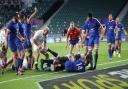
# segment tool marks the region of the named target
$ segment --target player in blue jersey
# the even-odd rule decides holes
[[[99,21],[91,15],[93,14],[91,13],[89,13],[87,17],[87,21],[84,26],[85,26],[86,30],[85,34],[85,38],[87,38],[87,36],[89,36],[88,45],[88,52],[87,57],[89,60],[90,65],[91,63],[91,67],[89,68],[90,70],[95,69],[96,69],[97,62],[98,58],[98,51],[99,45],[100,31],[100,29],[102,33],[103,28]],[[93,46],[94,48],[94,64],[93,66],[93,61],[92,52]],[[103,37],[103,35],[100,36]]]
[[[32,33],[31,35],[32,31],[32,21],[35,16],[37,12],[37,8],[35,6],[34,11],[31,15],[32,16],[27,16],[25,24],[25,36],[26,40],[24,44],[24,48],[26,52],[25,58],[27,59],[28,63],[27,67],[29,68],[27,69],[31,69],[32,67],[32,45],[30,40],[31,38]]]
[[[23,74],[23,73],[22,69],[23,71],[22,67],[24,56],[25,55],[24,50],[23,44],[25,40],[24,35],[25,26],[24,23],[25,16],[22,14],[20,14],[18,19],[18,23],[19,29],[17,35],[18,39],[17,40],[17,47],[18,51],[17,49],[18,54],[18,58],[17,62],[18,68],[18,74]]]
[[[116,18],[116,37],[115,48],[115,52],[114,52],[116,56],[116,52],[118,55],[118,57],[122,57],[120,55],[121,51],[121,47],[122,39],[122,32],[126,33],[124,34],[127,35],[127,33],[124,29],[122,23],[121,23],[119,18]]]
[[[17,42],[16,44],[17,38],[17,32],[18,26],[17,22],[18,24],[17,18],[17,14],[14,14],[12,18],[7,25],[6,38],[6,43],[5,41],[6,47],[7,49],[9,47],[12,53],[13,62],[13,66],[16,68],[16,72],[18,72],[17,69],[16,61],[18,56],[17,55]]]
[[[115,31],[116,23],[113,19],[113,18],[112,14],[109,14],[108,19],[109,20],[105,23],[105,27],[104,28],[106,31],[107,38],[108,48],[109,60],[112,60],[113,53],[115,49],[114,44],[115,46]]]

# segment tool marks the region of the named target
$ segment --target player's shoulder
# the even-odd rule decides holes
[[[80,28],[76,26],[75,29],[78,31],[80,31]]]
[[[100,21],[96,18],[93,18],[94,21],[98,21],[98,22]]]

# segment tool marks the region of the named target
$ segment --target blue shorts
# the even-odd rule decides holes
[[[90,37],[88,42],[88,46],[94,46],[94,44],[99,44],[99,37],[98,36],[96,37]]]
[[[69,41],[71,45],[77,45],[75,44],[79,43],[79,39],[75,39],[77,40],[71,40]]]
[[[17,51],[21,51],[24,50],[23,43],[21,41],[17,41]]]
[[[32,45],[30,40],[26,41],[25,41],[24,45],[24,49],[30,49],[28,48],[32,49]]]
[[[115,36],[107,36],[107,43],[110,43],[115,44]]]
[[[88,45],[89,39],[87,37],[84,41],[84,46],[87,47]]]
[[[116,41],[120,42],[121,44],[122,40],[122,37],[118,37],[117,39],[116,37]]]
[[[15,40],[9,40],[8,43],[8,45],[11,51],[13,52],[17,52],[17,45]]]

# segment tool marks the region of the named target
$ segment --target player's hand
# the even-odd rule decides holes
[[[21,40],[23,43],[25,40],[25,38],[21,37],[20,41]]]
[[[34,8],[35,12],[37,12],[37,7]]]

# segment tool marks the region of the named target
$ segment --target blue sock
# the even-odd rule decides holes
[[[113,57],[113,53],[115,49],[113,46],[112,51],[112,55]]]
[[[109,58],[112,58],[112,51],[113,50],[109,49],[108,48]]]
[[[88,53],[89,58],[89,62],[92,68],[93,66],[93,62],[92,51],[89,51],[89,55]]]
[[[24,59],[20,59],[20,68],[22,68],[23,60]]]
[[[98,50],[95,50],[94,59],[94,67],[96,67],[98,58]]]

